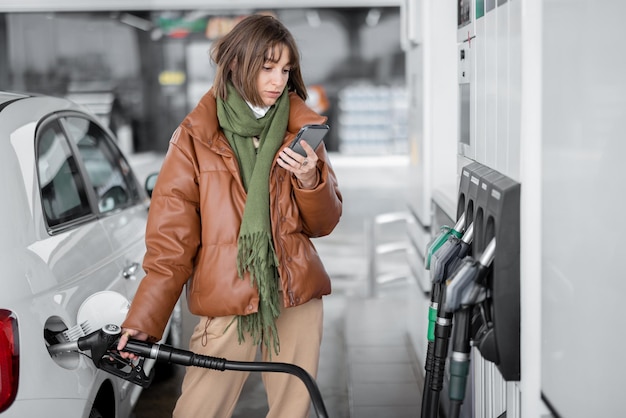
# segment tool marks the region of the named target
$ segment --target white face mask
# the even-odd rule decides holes
[[[251,102],[245,101],[253,112],[256,118],[259,119],[265,116],[270,107],[271,106],[261,107],[255,106],[250,103]]]

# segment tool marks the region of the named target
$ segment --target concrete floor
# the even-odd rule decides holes
[[[380,286],[377,298],[370,297],[367,276],[367,257],[365,224],[378,214],[406,210],[406,200],[400,179],[407,175],[407,160],[393,157],[370,159],[348,158],[339,155],[331,157],[344,198],[344,212],[341,222],[330,236],[313,241],[333,281],[333,294],[324,298],[325,319],[320,367],[317,380],[329,416],[333,418],[353,417],[357,418],[414,417],[419,415],[421,392],[421,369],[407,344],[402,309],[407,283],[401,280]],[[182,367],[169,374],[161,373],[150,388],[144,390],[135,410],[135,418],[156,418],[169,417],[179,393],[183,373]],[[253,372],[245,385],[233,418],[265,418],[267,406],[260,374]],[[136,162],[139,178],[154,169],[154,163],[149,156],[142,156]],[[409,269],[400,257],[389,259],[382,269]],[[385,239],[403,239],[404,229],[388,227],[384,230]],[[187,314],[184,320],[183,341],[187,341],[196,320]],[[317,416],[312,409],[311,417]]]

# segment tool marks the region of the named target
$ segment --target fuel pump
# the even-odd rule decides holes
[[[454,319],[453,340],[451,344],[449,370],[447,385],[448,394],[446,416],[455,417],[465,412],[464,403],[470,404],[470,399],[464,396],[466,391],[472,393],[477,413],[490,414],[494,410],[501,414],[503,394],[508,389],[504,381],[520,381],[520,196],[521,184],[501,173],[475,161],[461,167],[458,195],[458,212],[464,212],[473,219],[475,237],[473,251],[475,260],[483,260],[481,264],[471,258],[464,261],[448,282],[442,310],[452,312]],[[470,364],[470,341],[472,360],[476,360],[480,371],[469,380]]]
[[[434,297],[436,297],[437,309],[436,321],[434,329],[434,339],[431,350],[427,353],[426,366],[426,373],[422,403],[422,418],[438,416],[439,394],[443,387],[443,380],[448,349],[448,342],[451,334],[452,318],[452,313],[446,312],[441,308],[445,295],[445,281],[455,270],[469,251],[473,236],[473,224],[470,224],[461,239],[451,235],[437,252],[433,253],[431,264],[431,277]]]
[[[472,309],[479,303],[483,302],[487,296],[487,289],[485,285],[485,280],[494,257],[496,246],[496,241],[493,237],[478,260],[467,257],[447,282],[445,301],[443,307],[444,311],[454,314],[453,343],[450,364],[450,375],[449,394],[450,402],[448,418],[458,418],[465,395],[467,378],[469,372],[470,358],[470,332]]]

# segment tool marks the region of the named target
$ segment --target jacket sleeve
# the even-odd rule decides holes
[[[336,177],[329,160],[324,145],[318,148],[318,159],[317,166],[320,177],[318,185],[313,189],[302,189],[298,187],[296,178],[292,176],[292,182],[296,201],[300,211],[300,215],[303,222],[304,232],[311,237],[320,237],[330,234],[338,223],[342,213],[342,196],[339,190]]]
[[[144,332],[157,340],[161,338],[172,311],[182,291],[184,285],[193,272],[193,265],[200,243],[199,193],[197,183],[197,166],[194,161],[190,137],[179,127],[173,135],[153,192],[148,217],[146,232],[146,252],[143,263],[143,267],[146,273],[131,304],[129,312],[122,326]]]

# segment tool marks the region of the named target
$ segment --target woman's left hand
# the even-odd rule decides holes
[[[317,163],[318,159],[317,155],[310,145],[304,141],[300,142],[307,155],[305,157],[287,147],[280,152],[277,162],[281,167],[294,174],[298,180],[301,188],[308,189],[312,189],[316,187],[318,182],[318,176]]]

